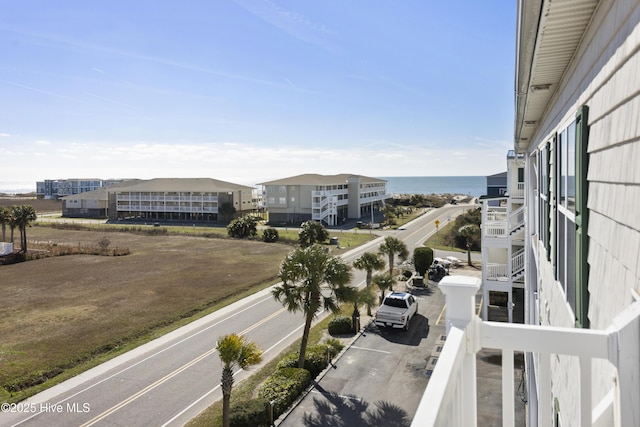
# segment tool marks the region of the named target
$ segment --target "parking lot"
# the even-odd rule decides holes
[[[425,289],[420,287],[413,292],[418,300],[418,313],[411,321],[409,330],[378,328],[365,317],[361,319],[363,325],[367,325],[364,330],[352,343],[335,364],[318,382],[309,393],[279,425],[286,426],[356,426],[409,425],[419,403],[427,383],[426,368],[432,349],[445,330],[443,318],[437,323],[444,305],[444,297],[437,286],[430,286]]]
[[[426,288],[414,288],[412,291],[418,300],[418,314],[412,319],[409,330],[378,328],[366,317],[361,317],[361,323],[365,326],[362,333],[355,337],[330,369],[314,383],[308,394],[287,414],[280,418],[276,425],[293,427],[348,426],[378,426],[383,425],[410,426],[412,420],[428,382],[428,375],[435,364],[444,341],[445,329],[445,299],[437,284],[432,283]],[[491,349],[483,349],[477,357],[478,399],[478,425],[489,426],[501,426],[501,354]],[[524,404],[516,396],[516,425],[524,425]],[[470,268],[451,270],[451,274],[462,274],[480,277],[481,271]],[[517,362],[514,377],[516,390],[520,384],[521,372]],[[480,293],[476,301],[480,305]]]

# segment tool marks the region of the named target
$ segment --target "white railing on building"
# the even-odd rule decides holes
[[[505,281],[508,277],[508,273],[507,264],[491,263],[486,263],[486,279],[491,280],[498,280]]]
[[[514,185],[513,183],[510,187],[510,189],[509,196],[518,198],[522,198],[524,197],[524,193],[525,183],[523,182],[518,182]]]
[[[524,247],[514,253],[511,260],[511,274],[512,278],[519,275],[520,273],[524,271],[525,261],[525,252]]]
[[[525,216],[526,212],[524,206],[522,206],[509,214],[509,229],[511,233],[518,229],[524,226]]]
[[[490,222],[482,224],[483,237],[488,238],[504,238],[508,235],[507,230],[507,222],[505,221],[503,222]]]
[[[483,348],[502,349],[502,426],[513,426],[515,422],[513,362],[514,351],[531,352],[538,361],[537,370],[538,409],[537,418],[539,426],[550,427],[553,423],[551,360],[558,355],[578,356],[580,365],[579,400],[580,404],[579,417],[575,425],[590,426],[637,426],[640,419],[640,406],[636,403],[640,392],[640,302],[636,301],[625,311],[618,316],[607,330],[596,330],[537,326],[483,321],[475,315],[475,299],[481,280],[467,276],[446,276],[438,285],[446,297],[446,319],[447,339],[412,422],[414,427],[447,426],[477,426],[476,353]],[[611,390],[601,402],[592,403],[592,362],[595,358],[608,360],[618,372],[611,381]]]
[[[486,220],[486,222],[506,222],[508,217],[507,216],[507,207],[488,207],[485,212],[483,219],[483,224]]]

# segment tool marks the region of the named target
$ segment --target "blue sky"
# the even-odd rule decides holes
[[[248,185],[302,173],[351,173],[374,176],[490,175],[506,169],[506,151],[512,146],[516,1],[345,0],[127,1],[65,1],[0,0],[0,181],[90,177],[105,178],[209,177]]]

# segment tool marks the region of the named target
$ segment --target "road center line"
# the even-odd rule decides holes
[[[81,425],[81,427],[88,427],[102,420],[147,393],[161,385],[209,356],[215,353],[217,349],[213,348],[188,362],[175,370],[124,400],[90,420],[86,423]],[[243,335],[283,313],[287,309],[283,308],[262,319],[239,333],[239,335]]]

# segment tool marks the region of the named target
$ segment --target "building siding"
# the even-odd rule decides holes
[[[601,2],[569,67],[541,122],[530,146],[529,158],[534,159],[536,149],[549,140],[572,120],[580,107],[585,104],[589,106],[588,175],[589,242],[588,251],[590,304],[588,314],[591,329],[605,329],[632,301],[631,289],[640,292],[640,177],[640,113],[640,2],[635,0]],[[534,247],[536,264],[540,322],[544,325],[574,327],[575,318],[560,284],[556,279],[554,260],[548,262],[544,245]],[[562,426],[574,426],[579,419],[576,388],[580,387],[577,372],[578,362],[575,358],[557,357],[552,360],[553,394],[558,400]],[[593,363],[593,403],[599,402],[612,386],[615,371],[605,360]],[[555,241],[556,235],[551,236],[552,252],[556,252]],[[535,208],[535,201],[529,199],[530,210]]]

